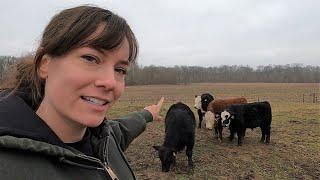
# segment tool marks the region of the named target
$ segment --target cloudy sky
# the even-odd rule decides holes
[[[139,65],[150,65],[172,66],[179,65],[215,66],[224,65],[247,65],[254,67],[259,65],[280,64],[280,65],[297,63],[305,65],[320,65],[320,0],[314,0],[191,0],[93,0],[89,1],[81,0],[1,0],[0,13],[0,55],[20,56],[35,50],[40,39],[42,31],[53,15],[65,8],[91,3],[109,9],[126,19],[136,35],[140,45]]]

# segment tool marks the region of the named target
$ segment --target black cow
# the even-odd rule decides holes
[[[201,128],[201,124],[203,120],[203,118],[205,114],[207,111],[208,106],[210,102],[214,100],[214,98],[211,94],[207,93],[205,93],[200,96],[199,95],[195,95],[195,103],[194,107],[198,110],[197,111],[199,118],[199,124],[198,128]]]
[[[229,127],[230,131],[230,135],[229,139],[232,141],[235,133],[237,133],[238,139],[238,145],[241,146],[245,135],[246,128],[252,128],[260,127],[262,132],[262,136],[260,141],[269,144],[270,140],[270,135],[272,116],[270,103],[266,101],[264,102],[257,102],[245,104],[237,105],[233,105],[229,106],[226,110],[221,113],[222,123],[224,127]]]
[[[162,165],[162,171],[167,172],[170,170],[170,165],[175,165],[176,161],[176,153],[183,150],[186,146],[186,154],[188,158],[188,164],[189,168],[193,168],[192,153],[193,149],[195,140],[195,117],[193,113],[190,108],[186,105],[180,102],[172,105],[169,109],[166,115],[165,120],[165,137],[164,142],[162,146],[153,146],[158,152]]]

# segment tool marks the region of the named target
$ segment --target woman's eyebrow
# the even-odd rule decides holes
[[[86,46],[92,50],[102,54],[104,54],[104,50],[102,49],[97,48],[90,46]]]
[[[105,55],[106,51],[105,53],[106,50],[101,49],[92,47],[93,46],[87,46],[88,49],[89,47],[89,49],[98,53],[102,55]],[[130,64],[129,60],[120,59],[118,63],[119,64],[120,64],[124,65],[129,66]]]
[[[120,64],[124,65],[129,66],[129,61],[127,60],[120,60],[119,63]]]

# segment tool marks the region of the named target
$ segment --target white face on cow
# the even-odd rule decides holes
[[[201,96],[196,96],[195,99],[195,103],[194,107],[197,109],[198,109],[202,110],[201,105]]]
[[[221,114],[222,124],[227,127],[230,125],[232,119],[234,119],[234,117],[235,116],[231,115],[231,113],[226,110],[224,110]]]
[[[221,114],[222,121],[223,121],[229,118],[231,115],[228,111],[224,110]]]

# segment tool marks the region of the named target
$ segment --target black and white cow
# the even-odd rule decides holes
[[[172,105],[169,109],[166,115],[165,120],[165,137],[164,142],[162,146],[153,146],[158,152],[161,161],[162,167],[162,171],[167,172],[170,170],[170,165],[175,165],[176,161],[176,153],[183,150],[186,146],[186,154],[188,158],[188,164],[189,168],[193,168],[192,153],[195,141],[195,117],[193,113],[189,107],[185,104],[179,102]]]
[[[235,133],[237,133],[238,139],[238,145],[241,146],[245,135],[246,128],[250,128],[252,129],[257,127],[261,128],[262,135],[260,141],[269,144],[270,140],[270,135],[272,116],[271,107],[269,102],[266,101],[262,102],[257,102],[245,104],[237,105],[233,105],[229,106],[226,110],[221,113],[222,123],[224,127],[229,127],[230,131],[230,135],[229,139],[232,141]]]
[[[201,96],[197,95],[195,97],[195,103],[194,107],[198,110],[197,111],[199,118],[199,123],[198,128],[201,128],[201,124],[203,120],[203,118],[205,114],[207,111],[208,106],[210,102],[214,100],[214,98],[211,94],[207,93],[202,94]]]
[[[207,111],[206,115],[205,113],[206,126],[208,129],[212,129],[214,126],[215,134],[216,138],[218,138],[219,142],[222,142],[222,133],[223,127],[221,122],[221,118],[220,116],[221,112],[227,108],[232,105],[241,104],[246,104],[247,102],[246,98],[242,97],[233,97],[235,98],[221,99],[216,99],[208,104]],[[213,113],[213,115],[209,116],[208,115],[209,111]]]

